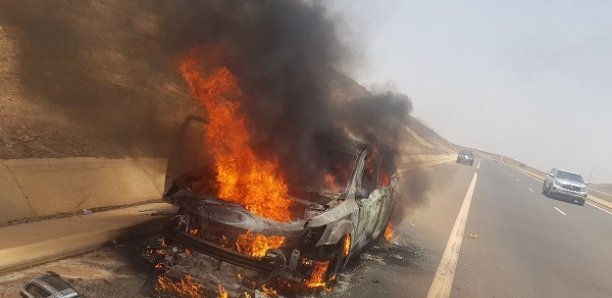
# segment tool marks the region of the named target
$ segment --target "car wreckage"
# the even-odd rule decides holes
[[[168,161],[164,200],[179,207],[178,212],[164,225],[164,238],[170,243],[177,244],[219,260],[256,271],[263,280],[279,277],[301,282],[312,280],[314,275],[322,275],[321,279],[326,281],[334,278],[337,272],[345,266],[349,259],[383,235],[394,206],[393,192],[398,179],[397,174],[383,173],[377,162],[376,154],[365,144],[353,140],[330,142],[325,147],[326,155],[350,166],[347,174],[334,177],[342,187],[334,189],[309,189],[291,196],[293,219],[288,222],[280,222],[256,215],[239,205],[222,200],[198,186],[198,181],[209,178],[210,174],[202,171],[206,157],[201,154],[203,143],[201,135],[206,124],[204,120],[196,117],[189,117],[183,125],[178,154],[174,154]],[[260,242],[254,246],[246,247],[245,241]]]

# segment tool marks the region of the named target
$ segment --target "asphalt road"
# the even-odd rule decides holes
[[[427,203],[406,217],[399,229],[397,252],[403,252],[406,259],[400,262],[385,258],[388,262],[363,266],[354,273],[351,285],[344,295],[354,297],[372,297],[383,294],[387,297],[426,297],[432,288],[432,283],[448,242],[462,203],[476,171],[478,174],[467,219],[464,224],[460,247],[453,247],[450,252],[459,252],[455,269],[443,266],[446,283],[450,275],[450,297],[612,297],[612,214],[588,204],[582,207],[568,202],[552,199],[541,194],[541,182],[501,164],[483,160],[478,168],[455,164],[447,164],[432,168],[430,175],[434,185],[429,193]]]

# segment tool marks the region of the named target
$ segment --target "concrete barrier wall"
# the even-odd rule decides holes
[[[75,158],[64,158],[62,159],[34,159],[0,160],[0,224],[13,220],[45,216],[94,208],[131,204],[154,199],[160,199],[163,190],[166,159],[141,158],[137,159]],[[402,168],[431,164],[438,164],[453,158],[454,155],[420,155],[407,155],[402,163]]]
[[[149,158],[135,159],[77,158],[65,158],[63,159],[36,159],[0,160],[0,223],[28,217],[37,217],[91,208],[130,204],[155,199],[160,199],[163,189],[166,160]]]

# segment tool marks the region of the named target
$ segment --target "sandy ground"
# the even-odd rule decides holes
[[[145,240],[140,240],[108,247],[89,253],[37,266],[32,268],[14,272],[0,276],[0,297],[18,297],[20,291],[24,284],[33,278],[49,271],[57,272],[80,293],[90,297],[145,297],[141,292],[150,275],[151,269],[140,256],[140,250]]]
[[[158,235],[145,239],[132,240],[128,242],[107,247],[96,251],[0,276],[0,297],[17,297],[19,292],[25,283],[37,276],[49,271],[57,273],[67,281],[80,293],[88,297],[161,297],[166,293],[155,291],[155,275],[151,264],[147,263],[141,255],[142,250],[149,244],[155,245]],[[427,257],[424,250],[400,234],[391,243],[381,242],[374,245],[360,256],[349,263],[343,273],[339,275],[338,282],[332,290],[298,295],[304,297],[343,297],[352,283],[379,283],[380,281],[366,276],[368,271],[388,264],[396,266],[411,267],[411,263]],[[222,268],[223,274],[215,272],[215,284],[218,277],[222,279],[227,289],[243,287],[234,277],[241,269],[227,265]],[[214,293],[217,289],[210,289],[210,293]]]
[[[174,69],[169,54],[162,52],[156,44],[160,37],[156,27],[158,20],[154,15],[118,1],[105,3],[57,1],[52,3],[33,1],[10,2],[2,1],[0,8],[0,158],[101,156],[110,157],[133,156],[160,156],[168,152],[168,142],[186,115],[197,111],[182,81]]]

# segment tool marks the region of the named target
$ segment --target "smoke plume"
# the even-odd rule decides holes
[[[289,186],[299,186],[319,177],[326,161],[319,156],[320,136],[345,136],[351,135],[376,147],[387,171],[395,171],[399,152],[401,133],[410,120],[411,103],[406,96],[389,92],[373,96],[366,92],[350,99],[335,97],[332,83],[339,74],[335,69],[350,62],[351,52],[339,41],[334,20],[330,17],[324,7],[318,4],[304,1],[290,1],[269,0],[265,1],[207,1],[221,17],[222,25],[213,33],[208,31],[211,26],[188,25],[192,28],[202,28],[202,32],[190,32],[190,45],[205,48],[221,46],[225,51],[224,63],[237,77],[241,88],[247,99],[242,105],[243,113],[248,117],[252,145],[260,155],[278,158]]]

